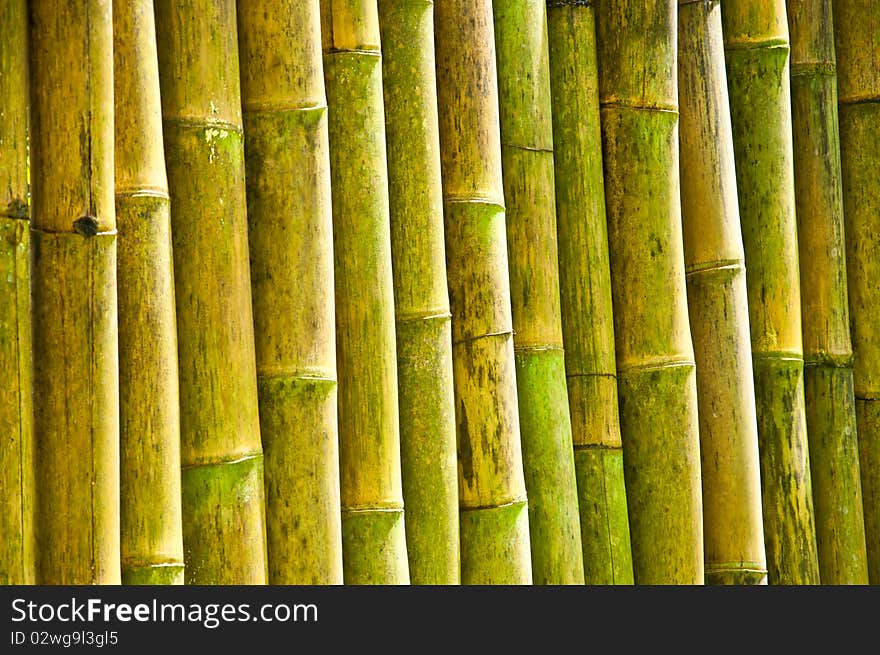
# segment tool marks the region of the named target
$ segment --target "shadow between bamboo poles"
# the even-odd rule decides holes
[[[28,22],[26,0],[13,0],[0,5],[0,24],[4,25],[4,44],[0,51],[0,96],[3,100],[3,109],[0,113],[0,215],[0,353],[0,370],[5,372],[6,380],[0,391],[0,434],[5,436],[0,445],[0,533],[4,536],[0,549],[0,585],[34,584],[35,579],[34,464],[33,452],[31,314],[29,254],[30,248],[28,189]]]
[[[29,3],[30,23],[32,221],[31,226],[31,286],[34,358],[33,381],[37,503],[37,582],[41,584],[116,584],[120,583],[118,356],[117,352],[116,229],[113,195],[113,86],[111,6],[109,0],[77,0],[65,3],[38,0]]]
[[[633,584],[632,559],[620,435],[612,307],[602,159],[594,12],[593,4],[570,0],[547,0],[547,10],[555,172],[555,181],[562,329],[579,504],[585,580],[587,584]]]
[[[494,32],[491,0],[436,0],[435,27],[438,99],[448,283],[452,316],[453,367],[456,407],[461,543],[461,577],[464,584],[532,584],[527,501],[522,462],[505,227]]]
[[[745,253],[761,470],[763,519],[769,584],[817,584],[819,580],[805,413],[800,298],[794,192],[788,33],[784,0],[723,0],[722,13],[740,212]]]
[[[836,71],[831,0],[787,0],[787,15],[791,41],[791,78],[795,187],[805,366],[805,400],[820,579],[823,584],[868,584],[868,577],[859,462],[847,288]]]
[[[117,257],[120,400],[120,507],[122,583],[127,584],[184,584],[180,466],[180,425],[175,302],[170,227],[170,205],[164,159],[154,16],[151,0],[133,0],[113,2],[115,163],[115,203],[118,228]]]
[[[339,428],[344,580],[346,584],[408,584],[410,580],[407,560],[401,474],[394,312],[380,37],[376,0],[321,0],[321,15],[325,80],[329,106],[330,155],[332,186],[337,330],[336,342],[339,370]]]
[[[584,584],[584,575],[575,471],[562,338],[557,245],[550,84],[545,0],[494,0],[493,5],[498,74],[501,145],[518,399],[524,473],[528,498],[533,580],[535,584]]]
[[[704,580],[703,532],[696,378],[686,300],[679,193],[677,67],[677,3],[673,0],[649,4],[628,0],[617,2],[598,2],[596,10],[600,92],[611,276],[626,487],[636,584],[702,584]]]
[[[262,444],[264,449],[269,584],[343,584],[339,477],[331,193],[327,116],[322,63],[319,0],[249,1],[237,2],[247,187],[250,262]]]
[[[408,559],[412,584],[459,584],[460,576],[458,492],[450,314],[446,273],[433,28],[433,2],[422,0],[378,0],[383,57],[383,82],[388,163],[401,438],[401,456]]]
[[[877,183],[877,170],[880,163],[880,60],[880,5],[869,0],[835,0],[833,4],[835,41],[838,77],[839,111],[848,290],[852,341],[854,352],[854,379],[860,460],[860,469],[870,583],[880,585],[880,401],[880,326],[875,317],[880,302],[880,208],[880,187]]]
[[[758,440],[749,325],[746,278],[738,202],[719,1],[698,2],[679,0],[678,34],[682,219],[689,313],[697,370],[704,525],[706,581],[711,584],[766,584],[767,569],[763,534]]]
[[[216,3],[209,0],[159,1],[155,4],[166,163],[171,199],[171,217],[179,360],[183,518],[186,584],[264,584],[267,576],[262,453],[259,428],[246,217],[244,166],[235,3]]]

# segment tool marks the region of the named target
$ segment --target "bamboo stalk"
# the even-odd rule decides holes
[[[861,483],[870,583],[880,585],[880,326],[875,317],[880,302],[880,257],[880,188],[877,184],[877,170],[880,165],[880,82],[880,4],[869,0],[835,0],[833,4],[836,57],[838,63],[839,121],[846,244],[848,292],[854,362],[854,389],[859,443]]]
[[[0,114],[0,245],[0,370],[5,372],[6,379],[0,390],[0,472],[0,534],[4,535],[0,550],[0,585],[34,584],[35,578],[34,472],[32,405],[32,379],[30,275],[29,262],[30,240],[28,224],[28,67],[27,8],[25,0],[13,0],[0,4],[0,22],[4,27],[4,43],[0,51],[0,97],[3,103]]]
[[[466,584],[528,584],[532,582],[527,501],[522,462],[505,227],[494,32],[491,0],[438,0],[435,7],[438,98],[448,276],[452,322],[453,359],[458,453],[462,582]]]
[[[162,0],[155,3],[166,164],[171,198],[171,217],[176,297],[180,391],[183,518],[187,584],[263,584],[266,580],[266,543],[264,519],[263,460],[259,426],[246,218],[244,164],[235,4],[205,0]]]
[[[118,584],[120,580],[119,482],[119,426],[117,336],[116,228],[113,193],[114,155],[112,17],[110,0],[73,0],[61,4],[48,0],[30,1],[31,140],[30,145],[32,182],[31,275],[34,364],[33,383],[36,472],[37,582],[41,584]]]
[[[784,0],[727,0],[721,3],[741,221],[745,254],[761,469],[764,534],[770,584],[804,584],[819,583],[804,399],[800,297],[793,175],[788,33]]]
[[[446,277],[443,206],[438,128],[432,0],[380,0],[378,4],[383,54],[383,81],[387,144],[400,414],[403,492],[406,515],[406,536],[412,584],[458,584],[460,580],[459,525],[450,311]]]
[[[849,323],[836,77],[831,0],[786,0],[791,42],[791,76],[795,189],[798,231],[805,368],[805,399],[820,580],[823,584],[867,584],[868,576],[861,489],[853,375],[853,359]]]
[[[573,451],[562,336],[557,246],[549,60],[545,0],[493,0],[497,58],[502,162],[508,247],[517,390],[521,430],[523,466],[528,499],[533,579],[535,584],[584,584],[584,574]]]
[[[250,260],[262,443],[264,449],[269,583],[274,584],[339,584],[343,583],[338,452],[336,361],[334,333],[332,219],[327,114],[322,65],[319,0],[285,0],[281,3],[264,0],[239,0],[237,5],[246,165]]]
[[[677,3],[673,0],[647,4],[633,0],[597,4],[597,39],[612,291],[625,474],[636,584],[702,584],[704,580],[703,536],[696,379],[686,300],[679,198],[677,67],[676,45]]]
[[[394,315],[380,38],[376,0],[321,0],[325,79],[330,110],[329,123],[331,174],[334,189],[333,216],[337,323],[336,344],[339,367],[339,427],[344,579],[347,584],[409,584],[402,492]]]
[[[124,584],[184,584],[180,470],[180,421],[177,367],[177,350],[172,255],[170,245],[170,204],[164,160],[154,17],[150,0],[114,0],[113,6],[115,133],[115,204],[118,228],[117,265],[119,320],[121,539],[122,580]]]
[[[749,335],[748,301],[723,45],[720,1],[698,2],[679,0],[679,80],[682,220],[689,314],[697,370],[704,525],[706,579],[709,584],[766,584],[767,570],[762,520],[758,438]]]
[[[547,0],[547,13],[555,172],[555,180],[562,329],[579,504],[585,580],[587,584],[633,584],[631,549],[619,422],[611,290],[602,160],[594,11],[592,4],[573,0]]]

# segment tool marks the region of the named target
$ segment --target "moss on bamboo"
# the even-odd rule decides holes
[[[758,439],[749,335],[748,303],[723,45],[720,1],[698,2],[679,0],[679,78],[682,218],[689,313],[697,369],[704,524],[706,581],[715,584],[766,584],[767,574],[762,518]]]
[[[794,161],[805,366],[805,400],[820,579],[823,584],[868,584],[868,575],[860,476],[847,289],[835,56],[834,51],[831,0],[787,0],[787,15],[791,38],[791,76]]]
[[[469,584],[528,584],[532,582],[527,504],[521,452],[506,243],[493,20],[491,0],[438,0],[435,7],[438,97],[448,281],[452,319],[453,363],[458,455],[462,582]]]
[[[583,584],[584,578],[576,483],[562,339],[554,185],[553,146],[545,0],[493,0],[494,22],[497,57],[502,158],[518,398],[524,471],[528,500],[533,579],[536,584]]]
[[[457,584],[460,580],[459,522],[450,316],[446,274],[433,29],[433,2],[424,0],[378,0],[383,56],[383,85],[385,105],[397,346],[403,492],[406,514],[406,538],[411,581],[415,584]]]
[[[31,245],[33,349],[41,355],[34,360],[33,383],[37,502],[37,582],[44,584],[118,584],[120,580],[116,233],[113,191],[113,135],[112,12],[109,0],[81,0],[60,4],[48,0],[30,2],[31,141],[32,203]]]
[[[686,301],[679,193],[676,47],[677,3],[673,0],[650,4],[629,0],[616,3],[601,2],[597,7],[597,39],[611,275],[626,486],[632,541],[635,583],[701,584],[704,579],[703,535],[696,383]]]
[[[569,404],[574,444],[585,580],[587,584],[632,584],[632,561],[621,448],[604,186],[603,178],[594,10],[591,3],[547,1],[550,78],[551,86],[561,312]]]
[[[115,203],[118,228],[117,265],[119,320],[121,540],[122,581],[126,584],[182,584],[184,579],[181,506],[180,459],[180,433],[175,312],[170,227],[170,206],[164,160],[153,3],[143,0],[113,2],[115,133]]]
[[[788,34],[784,0],[724,0],[722,12],[740,210],[745,254],[761,468],[763,521],[770,584],[818,583],[818,569],[804,402],[800,296],[793,176]]]
[[[838,77],[839,127],[841,153],[848,292],[854,362],[854,384],[860,457],[860,469],[870,583],[880,585],[880,402],[880,325],[876,319],[877,308],[880,304],[880,215],[880,188],[876,179],[880,156],[880,55],[880,4],[867,0],[833,0],[834,30]]]
[[[331,174],[334,189],[333,212],[335,270],[336,342],[339,370],[339,431],[344,579],[347,584],[405,584],[409,582],[401,479],[396,356],[380,38],[376,0],[321,0],[321,16],[326,90],[331,110],[329,120]]]
[[[155,3],[166,164],[170,189],[180,384],[182,488],[186,583],[191,584],[263,584],[266,580],[266,555],[261,441],[258,416],[246,218],[244,164],[235,9],[233,2],[161,0]]]
[[[245,142],[249,240],[261,430],[264,453],[269,584],[341,584],[343,580],[339,483],[332,223],[327,113],[322,66],[319,0],[286,0],[282,3],[258,1],[237,3]]]
[[[0,50],[0,95],[4,106],[0,114],[0,208],[0,370],[5,372],[6,379],[0,391],[0,470],[0,533],[4,535],[0,549],[0,585],[34,584],[35,578],[34,469],[33,448],[31,322],[28,205],[28,92],[27,8],[25,0],[14,0],[0,5],[0,24],[4,25],[4,45]]]

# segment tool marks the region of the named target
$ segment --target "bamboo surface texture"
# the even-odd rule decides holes
[[[0,585],[35,583],[34,465],[33,448],[30,272],[29,261],[30,248],[27,163],[28,159],[28,20],[26,0],[13,0],[0,4],[0,22],[4,27],[4,42],[0,50],[0,96],[4,99],[0,115],[0,370],[4,371],[5,380],[0,390],[0,521]]]
[[[178,341],[181,421],[182,500],[186,566],[185,577],[188,584],[263,584],[267,576],[264,514],[263,459],[259,425],[246,216],[245,179],[235,4],[205,0],[162,0],[155,3],[166,164],[171,200],[171,217]]]
[[[492,0],[436,0],[435,23],[439,117],[449,292],[452,316],[453,365],[456,408],[461,540],[461,579],[464,584],[530,584],[532,580],[527,499],[522,463],[507,251]]]
[[[720,1],[698,2],[679,0],[679,79],[682,219],[689,314],[697,370],[706,578],[709,584],[760,584],[768,581],[762,519],[758,440],[749,333],[748,302],[722,34]]]
[[[553,0],[547,2],[550,81],[551,87],[561,313],[570,416],[572,426],[585,582],[589,584],[633,584],[632,561],[620,432],[604,184],[603,175],[594,9],[591,3]]]
[[[339,433],[344,577],[346,584],[407,584],[410,580],[407,559],[401,472],[394,311],[380,33],[376,0],[321,0],[321,16],[325,78],[329,105],[336,108],[329,116],[331,176],[334,190],[333,213],[337,331],[336,342],[339,370]]]
[[[396,322],[402,470],[408,559],[412,584],[458,584],[460,580],[458,489],[450,311],[447,287],[434,49],[433,2],[422,0],[378,0],[383,56],[383,84],[386,118],[392,253]]]
[[[339,479],[332,225],[328,123],[322,64],[319,0],[286,0],[282,3],[259,0],[241,0],[237,6],[245,147],[250,261],[261,435],[264,453],[269,584],[342,584],[343,578]]]
[[[558,267],[551,100],[545,0],[493,0],[498,77],[501,143],[517,385],[524,473],[528,500],[533,578],[534,584],[583,584],[584,576],[577,492],[563,348]]]
[[[831,0],[786,0],[791,43],[791,75],[795,189],[801,287],[805,401],[820,581],[824,584],[868,584],[864,520],[859,469],[859,457],[847,288],[837,89]]]
[[[115,134],[115,205],[118,229],[117,260],[119,331],[120,473],[121,572],[123,584],[184,584],[181,504],[180,431],[175,303],[170,227],[170,208],[163,148],[161,110],[153,8],[150,0],[114,0],[113,7]]]
[[[877,320],[877,309],[880,303],[880,186],[877,182],[877,171],[880,166],[880,65],[880,4],[872,0],[834,0],[833,5],[838,84],[838,92],[848,291],[854,361],[854,385],[860,458],[860,469],[870,583],[880,585],[880,324]]]
[[[724,0],[722,12],[740,210],[746,266],[760,456],[765,544],[770,584],[818,584],[818,566],[805,414],[797,230],[795,215],[788,32],[784,0]]]
[[[32,178],[31,279],[34,359],[33,382],[36,473],[37,582],[43,584],[120,584],[119,432],[116,247],[117,240],[113,193],[114,157],[112,15],[110,0],[73,0],[61,4],[48,0],[30,1],[30,147]]]

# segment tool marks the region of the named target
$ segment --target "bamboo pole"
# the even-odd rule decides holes
[[[395,336],[380,37],[376,0],[321,0],[325,79],[330,110],[329,121],[331,174],[334,189],[333,216],[337,323],[336,344],[339,367],[339,427],[344,579],[347,584],[409,584],[401,476]]]
[[[573,451],[562,336],[558,263],[549,62],[545,0],[493,0],[497,58],[502,162],[507,232],[518,404],[521,428],[523,466],[528,499],[533,579],[535,584],[584,584],[584,574]]]
[[[626,485],[636,584],[702,584],[704,580],[703,536],[696,381],[686,302],[679,192],[678,145],[677,57],[676,50],[677,3],[673,0],[647,4],[633,0],[597,4],[597,39],[611,274]]]
[[[528,584],[532,582],[527,501],[522,462],[506,241],[492,0],[438,0],[435,6],[438,98],[448,280],[452,318],[453,359],[458,451],[462,582],[466,584]]]
[[[0,546],[0,585],[34,584],[35,578],[34,474],[32,408],[31,397],[32,371],[29,270],[30,238],[28,224],[28,69],[27,8],[25,0],[11,0],[0,4],[0,22],[4,27],[4,43],[0,51],[0,97],[3,103],[0,113],[0,245],[0,367],[6,378],[0,390],[0,470],[0,531],[4,537]]]
[[[30,1],[30,143],[32,183],[31,275],[34,364],[33,377],[35,457],[36,463],[37,582],[41,584],[116,584],[120,583],[118,362],[117,357],[116,230],[113,191],[114,156],[112,18],[110,0],[73,0],[61,4],[50,0]]]
[[[632,561],[618,411],[617,383],[602,159],[594,12],[593,4],[572,0],[548,0],[547,7],[550,78],[551,87],[562,330],[578,493],[585,580],[587,584],[633,584]]]
[[[117,265],[119,320],[121,539],[122,580],[124,584],[184,584],[180,470],[180,424],[173,268],[170,241],[170,205],[164,159],[154,16],[150,0],[114,0],[113,5],[115,132],[115,204],[118,228]]]
[[[798,232],[805,369],[805,399],[820,579],[823,584],[868,584],[868,578],[853,377],[853,360],[849,324],[836,76],[831,0],[787,0],[787,13],[791,42],[791,74],[795,191]]]
[[[383,81],[388,161],[391,233],[396,323],[403,490],[409,566],[412,584],[459,584],[460,576],[459,520],[450,316],[446,274],[433,29],[433,1],[424,0],[378,0],[383,57]]]
[[[699,2],[679,0],[679,40],[680,164],[683,232],[689,316],[695,354],[699,408],[706,578],[709,584],[766,584],[767,571],[762,520],[758,438],[749,335],[748,302],[723,45],[720,1]]]
[[[860,469],[870,583],[880,585],[880,326],[875,317],[880,302],[880,205],[880,187],[877,183],[877,170],[880,165],[880,53],[880,4],[871,0],[835,0],[833,4],[836,57],[838,63],[839,129],[841,149],[848,291],[854,361],[854,387],[860,458]]]
[[[819,583],[804,401],[800,297],[793,175],[788,33],[784,0],[726,0],[721,4],[741,221],[745,254],[761,469],[764,534],[770,584],[802,584]]]
[[[322,66],[319,0],[285,0],[281,3],[264,0],[239,0],[237,5],[245,146],[250,258],[262,443],[264,448],[268,566],[270,584],[342,584],[342,557],[338,449],[332,222],[327,113]]]
[[[170,190],[179,358],[183,518],[187,584],[263,584],[266,580],[263,461],[259,427],[246,218],[244,166],[235,3],[206,0],[161,0],[155,3],[166,164]]]

